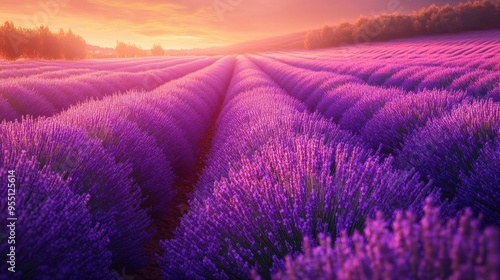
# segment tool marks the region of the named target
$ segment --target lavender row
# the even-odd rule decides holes
[[[306,109],[304,105],[287,95],[284,91],[277,87],[273,80],[265,75],[249,60],[239,56],[236,61],[234,72],[226,94],[222,108],[217,120],[214,136],[208,158],[207,169],[202,175],[196,188],[199,192],[206,189],[210,192],[210,187],[214,181],[227,174],[231,163],[237,163],[241,156],[251,156],[253,151],[268,141],[270,137],[276,133],[270,127],[263,131],[257,127],[253,127],[251,120],[262,115],[268,115],[272,113],[285,116],[295,112],[302,112]],[[253,142],[242,141],[238,138],[249,137],[253,134]],[[258,101],[262,106],[250,106]],[[231,137],[234,135],[241,135],[241,137]]]
[[[107,95],[132,90],[151,90],[169,81],[179,78],[199,69],[206,67],[216,61],[216,57],[207,59],[198,60],[162,70],[154,70],[136,74],[124,73],[114,73],[108,74],[102,77],[91,74],[77,76],[66,79],[49,80],[41,79],[23,79],[19,82],[13,81],[9,81],[0,85],[0,106],[8,108],[0,113],[0,120],[12,121],[24,115],[30,115],[34,117],[45,116],[51,116],[70,107],[70,106],[89,99],[100,99]]]
[[[486,176],[482,184],[473,187],[471,183],[463,186],[458,176],[467,177],[478,154],[484,145],[497,141],[497,117],[498,109],[496,105],[475,105],[470,109],[466,109],[474,98],[468,94],[460,91],[426,90],[415,93],[407,93],[393,89],[388,90],[383,88],[351,83],[328,91],[322,86],[334,83],[336,78],[335,74],[327,74],[320,72],[316,75],[311,75],[310,71],[291,68],[264,58],[254,58],[264,71],[268,72],[284,88],[289,90],[293,96],[306,101],[311,110],[320,112],[325,116],[338,123],[344,129],[359,133],[366,144],[373,149],[379,149],[385,154],[399,155],[399,168],[416,168],[425,180],[432,182],[434,187],[444,191],[446,197],[455,197],[458,191],[463,194],[477,192],[473,195],[462,195],[458,197],[462,204],[488,215],[486,221],[490,223],[500,224],[499,214],[494,205],[500,202],[497,196],[488,194],[494,192],[494,185],[499,183],[497,178]],[[433,122],[442,122],[438,132],[433,126]],[[488,168],[486,172],[499,172],[494,168]],[[454,115],[453,120],[448,120],[451,111]],[[449,142],[440,142],[450,137]]]
[[[355,233],[352,237],[345,234],[335,240],[332,248],[332,238],[324,235],[319,237],[319,244],[308,237],[304,237],[303,254],[296,256],[287,255],[284,268],[275,274],[272,279],[288,280],[293,279],[317,279],[321,280],[332,279],[498,279],[500,275],[498,264],[500,257],[500,230],[496,228],[479,229],[480,221],[473,217],[472,211],[468,210],[459,217],[443,222],[439,215],[439,207],[434,206],[429,199],[424,209],[425,214],[421,221],[417,221],[416,215],[410,212],[397,212],[390,229],[387,221],[380,214],[376,219],[368,221],[363,233]],[[262,279],[254,271],[254,279]]]
[[[73,64],[66,64],[69,62],[58,62],[57,66],[40,66],[41,62],[37,61],[23,68],[15,69],[11,69],[8,66],[9,71],[5,70],[3,73],[0,69],[0,80],[15,79],[13,80],[21,81],[27,79],[60,79],[88,74],[99,75],[107,75],[115,73],[135,73],[153,70],[159,70],[173,66],[195,61],[198,59],[190,58],[186,58],[182,59],[164,59],[157,61],[147,62],[149,61],[138,61],[130,66],[118,67],[115,69],[94,69],[100,66],[102,62],[96,61],[92,64],[85,64],[82,62],[73,62]],[[122,65],[118,63],[118,66]]]
[[[311,111],[319,112],[324,116],[339,124],[342,129],[351,131],[360,134],[365,142],[373,149],[380,149],[387,154],[396,154],[401,149],[405,139],[417,129],[426,125],[429,120],[443,116],[465,101],[473,99],[465,93],[458,91],[426,90],[415,93],[409,93],[396,89],[387,89],[364,84],[353,78],[326,72],[313,72],[303,69],[290,67],[265,58],[253,57],[259,66],[276,80],[278,84],[289,91],[292,96],[306,103]]]
[[[500,50],[498,36],[498,30],[491,31],[464,33],[456,35],[433,37],[424,37],[389,41],[391,42],[378,42],[375,44],[364,44],[340,47],[316,51],[299,51],[291,54],[286,52],[285,57],[293,57],[318,62],[326,60],[330,62],[350,61],[351,65],[371,61],[376,61],[381,65],[396,64],[412,66],[416,65],[437,66],[449,67],[453,68],[458,67],[498,71],[499,67],[497,57]],[[350,65],[344,65],[346,68]]]
[[[256,267],[259,272],[269,276],[272,267],[279,267],[286,255],[302,251],[301,244],[303,236],[315,236],[321,232],[335,237],[344,230],[352,232],[363,227],[365,217],[374,216],[377,210],[389,215],[399,208],[418,210],[423,204],[424,197],[432,193],[429,187],[419,181],[414,171],[401,171],[393,168],[392,158],[384,159],[357,145],[360,140],[319,115],[306,112],[303,107],[275,85],[246,58],[239,57],[230,89],[218,122],[213,149],[209,156],[208,165],[202,176],[210,179],[202,179],[190,201],[191,211],[182,219],[180,227],[175,231],[175,238],[162,242],[165,253],[158,259],[166,279],[220,279],[249,278],[251,268]],[[256,85],[247,90],[247,80],[250,76]]]
[[[375,114],[368,120],[365,123],[359,132],[365,142],[375,149],[380,148],[386,153],[397,154],[402,147],[406,139],[414,133],[418,129],[425,126],[430,120],[442,117],[464,102],[470,100],[464,92],[451,92],[438,90],[434,90],[397,96],[383,105],[379,107]],[[352,116],[347,113],[342,119],[347,120]],[[358,107],[357,103],[353,108]]]
[[[498,208],[500,198],[497,193],[499,180],[498,175],[500,171],[498,164],[494,161],[499,152],[497,144],[500,138],[500,105],[491,101],[476,101],[463,104],[439,118],[432,119],[423,127],[417,130],[403,142],[401,151],[398,156],[398,165],[403,168],[409,167],[414,168],[427,180],[432,181],[434,185],[442,189],[447,196],[456,196],[461,202],[477,211],[485,214],[485,221],[489,223],[500,224],[500,212]]]
[[[55,118],[72,126],[81,127],[88,131],[91,136],[101,139],[105,147],[120,161],[127,161],[132,163],[134,180],[140,185],[143,191],[143,195],[147,197],[145,204],[153,207],[153,213],[155,217],[161,217],[165,212],[173,195],[171,188],[173,178],[186,176],[192,172],[198,152],[199,142],[207,130],[220,107],[225,92],[232,63],[230,58],[226,58],[205,69],[190,74],[183,78],[164,85],[151,92],[145,93],[139,92],[105,98],[101,101],[88,102],[73,108]],[[174,170],[172,176],[167,176],[170,169]]]
[[[379,61],[367,58],[357,61],[352,61],[348,59],[338,60],[321,60],[315,61],[308,58],[300,58],[280,57],[275,60],[289,66],[302,68],[312,73],[317,72],[323,73],[330,72],[340,75],[344,75],[353,76],[361,80],[370,85],[381,86],[387,88],[396,87],[404,89],[406,91],[419,91],[429,89],[433,89],[458,90],[467,92],[470,96],[484,97],[489,98],[494,96],[498,96],[498,87],[500,84],[500,74],[496,71],[481,69],[477,69],[473,67],[449,67],[437,65],[429,65],[428,61],[418,63],[399,61],[391,59]],[[493,60],[494,65],[500,65],[499,63]]]
[[[405,92],[393,89],[389,90],[382,88],[365,85],[362,80],[352,76],[340,75],[328,72],[316,72],[304,69],[297,68],[262,57],[252,56],[253,61],[266,73],[275,80],[278,84],[289,92],[292,96],[305,103],[308,107],[310,111],[316,111],[321,113],[326,117],[338,122],[344,113],[356,104],[360,99],[378,96],[396,97],[401,95]]]
[[[37,120],[25,119],[20,123],[3,123],[0,127],[2,134],[0,141],[2,151],[6,151],[0,165],[6,169],[23,169],[26,163],[17,164],[16,159],[26,157],[33,166],[33,179],[42,184],[50,184],[50,178],[42,174],[49,172],[61,179],[75,198],[82,195],[93,225],[97,225],[105,248],[90,261],[103,261],[93,274],[103,273],[98,279],[110,278],[99,269],[103,265],[119,268],[136,269],[145,264],[147,257],[144,246],[150,241],[155,231],[151,226],[150,216],[163,215],[174,194],[172,184],[175,179],[192,171],[194,167],[194,160],[187,163],[185,159],[195,152],[202,134],[206,132],[222,101],[232,68],[232,58],[226,58],[205,69],[195,72],[184,78],[165,85],[152,92],[131,92],[121,96],[112,96],[100,101],[92,101],[73,108],[54,118]],[[85,252],[67,261],[57,260],[58,266],[52,264],[53,258],[42,259],[38,254],[25,258],[33,258],[38,267],[62,267],[71,265],[70,261],[81,261],[90,266],[86,249],[80,249]],[[63,232],[50,232],[40,245],[72,238]],[[29,218],[25,221],[28,226],[35,215],[30,208],[21,208]],[[84,214],[71,218],[83,224]],[[113,254],[104,260],[98,260],[99,254]],[[92,228],[76,229],[82,236]],[[40,271],[42,277],[51,278],[48,271]],[[67,276],[73,276],[71,270],[61,270],[63,274],[67,271]],[[197,88],[208,89],[202,94],[198,93]],[[20,267],[21,271],[29,272],[28,267]],[[58,225],[57,220],[52,220],[49,225]]]
[[[22,153],[19,158],[11,161],[9,165],[0,167],[0,177],[6,179],[11,174],[16,179],[15,208],[15,243],[7,242],[7,237],[1,237],[0,247],[3,251],[1,270],[6,271],[1,275],[0,279],[61,279],[65,277],[71,277],[66,279],[104,279],[112,278],[109,268],[111,264],[111,254],[108,248],[109,240],[105,231],[100,225],[94,223],[87,208],[88,200],[88,195],[75,195],[70,188],[69,183],[46,167],[41,169],[36,159],[31,159]],[[2,227],[7,229],[7,224],[12,223],[3,215],[7,212],[7,200],[2,196],[0,207],[2,211]],[[7,253],[12,254],[9,246],[16,246],[14,262],[18,261],[14,273],[8,272],[10,257]],[[16,173],[9,173],[11,168]],[[9,205],[13,205],[11,200]]]
[[[71,127],[55,120],[45,119],[38,121],[26,119],[19,123],[3,123],[0,127],[1,134],[0,143],[4,155],[0,166],[10,169],[14,169],[13,163],[25,153],[28,159],[34,159],[40,163],[40,168],[46,168],[67,180],[70,190],[76,195],[89,195],[89,200],[87,206],[92,218],[92,223],[101,225],[110,243],[108,248],[113,254],[112,259],[115,266],[141,267],[145,262],[146,256],[144,246],[154,234],[150,221],[145,210],[138,207],[142,202],[141,189],[129,178],[132,169],[129,163],[117,163],[115,158],[107,151],[103,147],[100,141],[89,137],[86,131],[75,127]],[[66,234],[53,232],[54,238]],[[51,224],[57,224],[57,220],[51,220]],[[37,180],[45,181],[42,176]]]
[[[118,71],[135,72],[139,69],[150,68],[157,68],[157,69],[174,65],[174,64],[183,63],[196,60],[196,58],[188,57],[190,58],[171,58],[167,59],[163,58],[153,58],[149,59],[145,58],[137,59],[118,59],[100,60],[74,61],[56,61],[34,60],[18,61],[9,63],[1,66],[0,71],[0,79],[16,78],[33,76],[48,73],[62,71],[70,69],[76,69],[90,71]]]
[[[77,68],[80,67],[84,67],[84,65],[79,65],[74,68],[63,68],[53,71],[45,71],[38,74],[25,77],[21,74],[15,77],[16,80],[29,78],[42,79],[57,79],[66,78],[70,76],[76,78],[76,76],[88,74],[98,75],[102,77],[111,74],[134,74],[147,72],[154,73],[159,72],[153,70],[163,70],[198,60],[202,60],[203,58],[198,59],[188,58],[183,59],[165,59],[147,63],[136,63],[132,65],[115,69],[104,69],[100,70],[89,68]]]

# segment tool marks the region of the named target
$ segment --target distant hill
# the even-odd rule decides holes
[[[289,34],[244,42],[242,42],[226,46],[206,48],[179,50],[165,50],[165,56],[204,55],[213,55],[236,54],[262,52],[266,51],[297,50],[304,49],[304,39],[307,33],[306,31]],[[113,58],[117,56],[114,48],[106,47],[108,48],[87,44],[87,58]],[[151,50],[146,50],[148,56],[151,56]]]
[[[213,55],[234,54],[251,53],[269,51],[276,51],[287,50],[304,49],[304,39],[307,33],[304,31],[290,34],[261,39],[238,43],[226,46],[208,48],[204,49],[174,50],[166,50],[164,55]]]

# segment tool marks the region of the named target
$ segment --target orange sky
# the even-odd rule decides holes
[[[391,4],[402,8],[404,13],[426,5],[431,1],[401,0],[373,0],[369,1],[355,0],[346,1],[332,0],[141,0],[135,1],[113,0],[1,0],[0,9],[0,19],[13,21],[15,25],[32,28],[42,25],[48,25],[53,32],[60,28],[71,29],[86,39],[87,43],[107,47],[114,47],[117,40],[134,43],[144,48],[150,48],[154,43],[159,43],[167,49],[206,47],[222,45],[312,29],[327,24],[334,24],[343,19],[351,21],[362,13],[368,15],[387,11]]]

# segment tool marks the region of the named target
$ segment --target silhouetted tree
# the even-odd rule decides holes
[[[26,43],[27,39],[22,35],[12,22],[6,21],[0,28],[0,54],[5,58],[11,60],[18,59],[21,55],[21,50],[22,44]]]
[[[86,42],[82,37],[77,35],[73,33],[70,28],[65,34],[63,30],[62,39],[62,52],[65,59],[72,60],[82,58],[86,56]]]
[[[134,44],[126,44],[122,42],[118,41],[117,40],[117,44],[115,48],[115,52],[117,57],[121,58],[142,57],[146,56],[146,51],[145,51],[138,47]]]
[[[62,53],[60,40],[61,36],[60,34],[56,35],[56,34],[51,33],[48,27],[41,26],[38,30],[39,34],[39,38],[41,43],[41,48],[40,53],[41,57],[49,59],[53,59],[62,58]]]
[[[155,56],[163,56],[165,55],[165,51],[164,50],[160,44],[154,44],[151,50],[152,55]]]
[[[66,32],[62,29],[57,33],[52,33],[47,26],[41,26],[36,29],[16,28],[12,22],[5,22],[0,28],[0,56],[10,60],[14,60],[21,57],[30,58],[55,59],[81,59],[86,57],[86,43],[83,38],[75,34],[70,30]]]
[[[305,42],[305,47],[308,49],[313,49],[327,47],[327,45],[325,44],[323,39],[319,30],[311,30],[313,31],[309,31],[306,35]]]

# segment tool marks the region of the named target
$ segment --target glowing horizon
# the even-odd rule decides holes
[[[22,3],[12,0],[4,0],[0,12],[1,21],[11,21],[17,26],[28,28],[35,28],[41,25],[49,26],[52,31],[71,29],[74,33],[82,36],[88,44],[114,48],[117,41],[132,43],[147,50],[154,44],[160,44],[166,49],[183,49],[219,46],[308,30],[320,27],[325,24],[335,24],[343,20],[352,21],[362,14],[369,15],[384,12],[392,5],[402,12],[409,12],[434,2],[441,4],[448,2],[453,4],[461,1],[428,1],[394,0],[372,1],[352,0],[348,3],[330,0],[276,0],[271,3],[266,0],[162,0],[140,0],[133,3],[121,0],[29,0]]]

